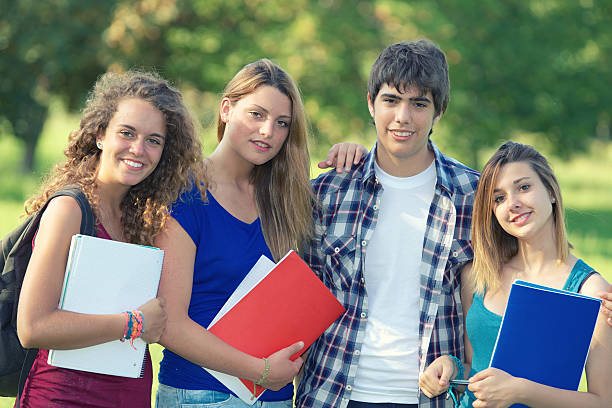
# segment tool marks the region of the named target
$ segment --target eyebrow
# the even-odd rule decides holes
[[[515,180],[513,182],[514,185],[521,183],[522,181],[529,180],[530,178],[529,176],[525,176]],[[502,191],[499,189],[494,189],[494,193]]]
[[[264,107],[257,104],[254,104],[252,105],[262,110],[267,114],[271,113],[265,108]],[[289,115],[283,115],[285,114],[281,115],[280,114],[279,118],[289,118],[287,119],[291,120],[291,116]]]
[[[431,101],[429,98],[422,96],[418,96],[420,97],[412,97],[408,98],[409,101],[418,102],[424,102],[431,103]],[[384,94],[381,94],[381,98],[388,98],[397,100],[401,100],[402,98],[395,94],[386,93],[382,93]]]
[[[132,131],[136,131],[136,127],[135,129],[133,126],[126,124],[119,124],[120,127],[125,127],[131,129]],[[165,140],[166,137],[163,135],[156,133],[152,133],[148,136],[154,136],[159,137]]]

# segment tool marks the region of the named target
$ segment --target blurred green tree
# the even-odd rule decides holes
[[[98,75],[106,69],[102,56],[102,33],[110,23],[112,2],[101,2],[93,0],[3,0],[0,15],[0,115],[10,126],[12,134],[25,142],[23,165],[25,171],[32,171],[35,147],[47,114],[47,107],[50,96],[59,96],[69,108],[74,110],[80,106],[85,94]]]
[[[605,84],[611,83],[612,27],[612,3],[604,0],[542,0],[538,1],[446,0],[354,0],[119,0],[110,3],[91,0],[9,0],[9,5],[0,17],[0,51],[2,55],[0,82],[0,115],[12,124],[13,132],[33,146],[45,115],[47,95],[60,95],[71,108],[77,107],[96,76],[108,69],[119,70],[135,67],[153,68],[177,83],[205,126],[215,120],[219,94],[228,80],[245,64],[266,56],[276,61],[298,81],[303,93],[316,142],[314,153],[320,156],[331,143],[352,139],[371,146],[374,136],[365,100],[369,68],[380,51],[391,42],[422,37],[433,39],[446,53],[450,64],[451,101],[440,131],[433,136],[452,148],[453,153],[473,166],[479,165],[478,153],[522,132],[530,132],[557,154],[566,155],[584,148],[595,137],[609,139],[612,95]]]
[[[433,3],[427,2],[433,15],[429,20],[419,20],[419,28],[430,31],[448,55],[452,87],[450,107],[446,119],[452,129],[450,136],[454,148],[463,154],[470,163],[478,163],[477,156],[482,147],[491,147],[515,135],[517,131],[532,133],[537,139],[538,145],[562,156],[584,149],[596,137],[609,140],[610,112],[612,96],[606,84],[612,83],[611,59],[612,43],[612,3],[608,1],[586,0],[568,2],[563,0],[528,1],[437,0]],[[426,7],[424,1],[413,7]]]

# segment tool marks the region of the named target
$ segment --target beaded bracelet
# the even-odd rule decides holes
[[[255,399],[256,395],[256,390],[258,385],[260,386],[264,383],[268,376],[270,371],[270,366],[269,362],[267,358],[263,358],[265,365],[264,371],[261,378],[258,381],[254,383],[254,387],[253,394],[251,398],[252,400]]]
[[[448,356],[452,358],[456,364],[457,368],[457,373],[455,377],[455,378],[462,379],[464,378],[464,367],[461,361],[456,356],[448,354],[450,355]],[[452,399],[454,404],[454,407],[459,407],[459,403],[456,396],[454,394],[454,385],[450,385],[448,390],[447,399],[449,395]]]

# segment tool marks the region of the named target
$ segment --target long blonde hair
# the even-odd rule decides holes
[[[135,71],[129,71],[124,73],[105,73],[97,81],[89,96],[82,114],[79,128],[70,134],[68,147],[64,152],[66,160],[54,168],[41,187],[39,194],[25,202],[25,209],[27,214],[37,211],[42,207],[50,195],[67,185],[76,184],[80,186],[90,202],[95,213],[99,215],[96,177],[100,158],[100,151],[96,145],[96,136],[105,130],[116,111],[120,100],[127,98],[138,98],[150,103],[164,114],[167,130],[166,140],[160,161],[154,171],[145,179],[129,189],[121,203],[123,235],[128,242],[151,245],[155,237],[162,229],[169,214],[168,208],[178,197],[179,193],[191,187],[196,180],[199,188],[205,191],[206,182],[201,145],[196,133],[194,122],[185,105],[180,92],[155,73]]]
[[[473,271],[475,288],[478,293],[483,293],[485,289],[494,290],[499,287],[501,280],[501,271],[504,264],[518,253],[518,239],[508,233],[500,226],[494,213],[494,191],[499,173],[505,164],[517,162],[526,162],[539,177],[553,200],[553,216],[558,260],[566,263],[571,246],[568,241],[565,223],[563,202],[559,185],[547,160],[531,146],[509,141],[499,147],[483,168],[475,197],[472,224],[472,238],[474,249],[474,258]]]
[[[313,196],[309,180],[310,164],[307,142],[308,132],[304,106],[297,86],[290,76],[279,66],[267,59],[261,59],[245,66],[228,82],[223,94],[223,98],[228,98],[232,105],[261,86],[272,86],[288,97],[292,105],[292,116],[288,135],[282,147],[276,156],[264,164],[255,166],[251,175],[255,190],[255,198],[262,226],[263,234],[273,256],[278,261],[288,250],[300,248],[311,235],[312,225],[312,208]],[[223,138],[226,124],[218,115],[217,135],[219,142]]]

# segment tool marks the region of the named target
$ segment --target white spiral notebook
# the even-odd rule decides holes
[[[71,245],[59,305],[60,309],[74,312],[92,314],[112,314],[136,309],[151,299],[156,297],[161,274],[164,252],[160,249],[98,238],[79,234],[72,237]],[[129,343],[118,340],[84,348],[71,350],[50,350],[48,363],[54,366],[104,374],[135,378],[142,375],[146,343],[139,338],[133,341],[135,349]]]

